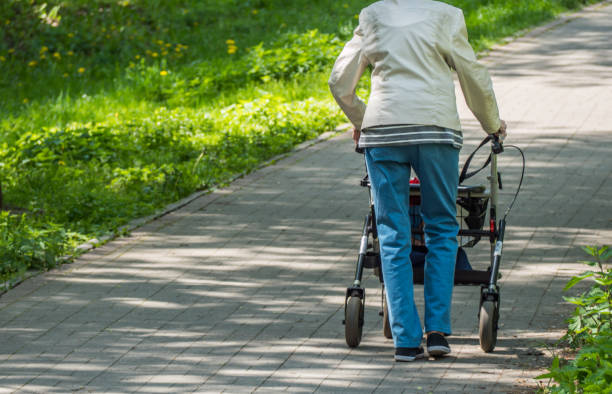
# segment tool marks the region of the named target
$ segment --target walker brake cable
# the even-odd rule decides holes
[[[503,218],[505,219],[513,207],[515,203],[520,192],[524,177],[526,164],[526,161],[524,153],[518,146],[512,145],[505,145],[504,147],[516,149],[520,154],[522,159],[522,167],[521,174],[518,186],[513,198],[511,202],[505,211]]]
[[[491,161],[492,154],[497,154],[503,152],[503,148],[512,148],[518,150],[522,159],[522,168],[519,183],[517,189],[511,202],[504,212],[504,219],[505,219],[513,207],[520,192],[524,177],[526,164],[526,161],[524,153],[518,146],[512,145],[502,145],[500,141],[492,134],[488,135],[470,155],[466,161],[459,177],[459,184],[461,184],[467,179],[477,174],[489,165]],[[493,153],[489,155],[484,164],[478,169],[468,173],[467,171],[472,160],[476,152],[490,140],[494,144]]]

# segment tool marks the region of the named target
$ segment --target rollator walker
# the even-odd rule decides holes
[[[501,178],[497,164],[498,155],[504,151],[504,147],[496,135],[488,135],[466,160],[460,176],[457,197],[457,218],[460,228],[458,234],[460,253],[466,256],[462,248],[472,248],[482,239],[488,239],[490,244],[490,266],[485,270],[455,269],[454,285],[480,286],[479,313],[479,342],[483,351],[490,352],[495,348],[499,324],[500,308],[500,288],[498,283],[507,215],[516,201],[524,175],[525,159],[521,150],[515,146],[523,158],[523,170],[515,196],[502,218],[498,220],[498,192],[502,187]],[[382,286],[382,301],[383,333],[386,338],[392,338],[382,270],[374,207],[369,178],[366,170],[366,174],[361,181],[361,186],[368,188],[370,198],[369,211],[364,222],[354,282],[346,291],[344,324],[346,342],[349,347],[357,347],[361,341],[364,322],[365,296],[365,288],[361,285],[364,268],[373,269]],[[410,213],[412,237],[412,248],[424,256],[426,252],[422,222],[419,214],[421,193],[418,181],[410,180]],[[469,166],[476,152],[490,142],[491,153],[482,167],[475,171],[468,172]],[[489,185],[467,186],[461,183],[482,170],[490,165]],[[424,284],[424,266],[415,263],[413,256],[413,279],[415,284]],[[364,153],[358,147],[357,152]]]

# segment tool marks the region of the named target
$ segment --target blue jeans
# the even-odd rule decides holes
[[[459,228],[456,219],[456,198],[458,183],[458,164],[459,150],[448,144],[421,144],[417,145],[366,148],[366,164],[371,182],[381,254],[383,276],[386,289],[390,323],[395,347],[418,347],[422,341],[423,331],[414,298],[412,265],[410,260],[411,246],[411,228],[409,210],[409,182],[411,167],[416,172],[421,184],[421,215],[425,224],[425,241],[428,251],[426,256],[424,284],[425,306],[425,332],[436,331],[451,335],[451,302],[456,258],[458,245],[456,237]]]

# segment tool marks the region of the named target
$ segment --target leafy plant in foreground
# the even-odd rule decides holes
[[[612,270],[607,263],[612,256],[612,250],[607,246],[599,247],[588,246],[583,248],[595,260],[582,262],[590,266],[599,268],[595,271],[589,270],[573,277],[563,289],[568,290],[586,278],[593,278],[594,282],[591,287],[580,295],[575,297],[564,297],[565,300],[578,306],[568,321],[568,332],[562,339],[568,340],[572,347],[582,346],[574,360],[564,363],[557,355],[554,359],[548,373],[540,375],[535,379],[547,379],[554,380],[558,385],[547,387],[546,391],[556,393],[612,393],[612,329],[610,324],[611,320],[612,282]]]
[[[611,332],[612,300],[612,268],[607,263],[612,256],[612,250],[607,245],[600,248],[588,246],[583,249],[596,260],[592,261],[581,261],[589,266],[599,268],[595,271],[589,270],[572,278],[563,290],[568,290],[584,279],[593,277],[595,282],[589,290],[576,297],[564,297],[565,300],[578,306],[569,320],[568,331],[564,338],[573,346],[588,343],[590,339],[603,331]]]
[[[536,377],[536,379],[547,379],[554,380],[558,385],[550,386],[546,388],[545,392],[556,393],[612,393],[612,335],[609,331],[593,337],[589,341],[590,345],[584,347],[579,351],[574,360],[564,364],[558,356],[554,358],[548,373]]]

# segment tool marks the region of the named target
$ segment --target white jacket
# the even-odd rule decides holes
[[[343,111],[357,129],[386,125],[409,124],[433,125],[459,130],[461,127],[457,110],[451,69],[456,70],[467,104],[487,133],[497,132],[501,123],[489,73],[477,60],[467,38],[467,31],[462,10],[440,2],[428,0],[382,0],[364,8],[359,15],[359,25],[355,30],[353,38],[346,44],[334,65],[329,81],[331,92]],[[368,65],[372,65],[371,82],[371,92],[367,106],[355,93],[358,82]]]

